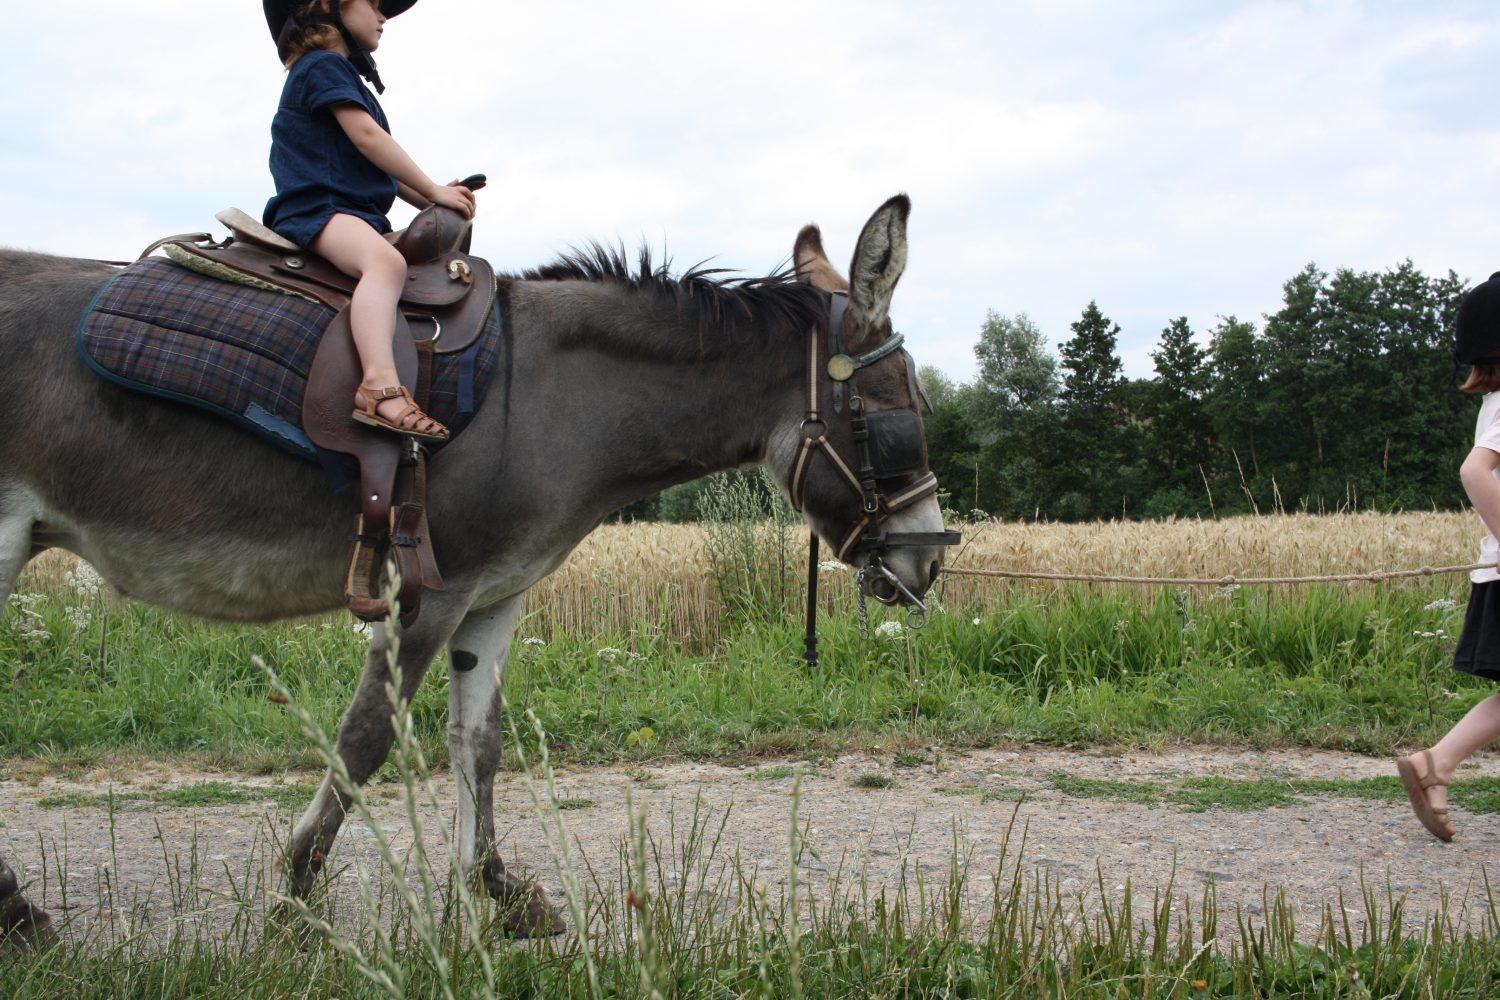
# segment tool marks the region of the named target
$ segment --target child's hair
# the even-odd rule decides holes
[[[284,68],[289,70],[299,59],[311,51],[337,49],[342,42],[342,37],[336,26],[326,23],[316,23],[293,33],[287,43]],[[295,11],[300,19],[312,14],[328,11],[330,4],[338,3],[341,8],[351,0],[310,0]]]
[[[1460,391],[1468,393],[1482,394],[1500,390],[1500,355],[1492,354],[1474,363],[1466,380],[1460,387]]]

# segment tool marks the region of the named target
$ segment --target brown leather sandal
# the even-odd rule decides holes
[[[379,388],[373,388],[360,384],[357,389],[356,405],[351,417],[357,422],[422,440],[445,441],[450,437],[448,429],[425,413],[415,402],[406,388],[398,385]],[[387,399],[404,399],[408,406],[393,420],[380,416],[376,408],[379,404]]]
[[[1425,828],[1436,837],[1445,842],[1452,842],[1454,834],[1448,822],[1448,811],[1446,807],[1434,808],[1428,799],[1427,790],[1433,787],[1447,787],[1449,783],[1437,777],[1435,764],[1430,750],[1422,750],[1422,756],[1427,769],[1420,779],[1408,758],[1398,758],[1395,762],[1402,784],[1407,793],[1413,812]]]

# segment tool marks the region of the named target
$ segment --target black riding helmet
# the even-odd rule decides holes
[[[295,16],[310,0],[263,0],[263,7],[271,37],[277,42],[278,56],[285,62],[287,46],[294,31],[310,24],[325,23],[338,29],[350,54],[350,59],[359,73],[375,87],[377,93],[383,93],[384,87],[379,77],[372,54],[356,42],[345,27],[340,14],[341,0],[328,0],[329,12],[315,14],[301,21]],[[380,0],[379,8],[388,20],[404,12],[415,4],[418,0]]]
[[[1459,308],[1455,325],[1456,333],[1454,356],[1459,363],[1474,364],[1500,351],[1500,272],[1496,272],[1486,281],[1476,286],[1466,295]]]

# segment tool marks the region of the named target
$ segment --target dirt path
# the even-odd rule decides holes
[[[648,828],[663,843],[686,827],[698,799],[714,827],[729,809],[720,859],[734,857],[773,892],[786,881],[792,786],[791,769],[805,768],[798,815],[818,856],[805,858],[797,871],[806,889],[826,897],[842,866],[845,884],[865,871],[873,890],[919,868],[930,885],[946,881],[955,840],[970,857],[969,897],[982,914],[1012,816],[1018,820],[1005,873],[1016,863],[1091,907],[1099,899],[1098,865],[1106,895],[1118,898],[1127,879],[1144,902],[1176,872],[1176,892],[1198,902],[1206,879],[1216,881],[1219,907],[1232,927],[1235,908],[1261,915],[1266,885],[1283,890],[1296,915],[1300,937],[1312,935],[1325,902],[1337,904],[1340,889],[1355,925],[1362,919],[1361,870],[1371,886],[1407,895],[1407,926],[1413,928],[1436,909],[1445,890],[1455,924],[1480,920],[1488,907],[1481,863],[1500,856],[1500,817],[1454,811],[1459,840],[1446,846],[1427,835],[1401,803],[1335,795],[1301,796],[1290,805],[1246,811],[1193,812],[1174,804],[1145,804],[1064,794],[1055,776],[1122,782],[1145,791],[1208,776],[1240,780],[1359,779],[1392,775],[1386,761],[1329,752],[1260,752],[1190,748],[1119,756],[1047,750],[948,752],[904,768],[887,756],[851,755],[813,765],[765,762],[746,768],[681,762],[582,769],[559,774],[558,792],[573,850],[608,892],[617,884],[621,842],[629,833],[628,797],[647,812]],[[168,913],[184,879],[168,869],[188,870],[194,849],[201,869],[189,880],[213,897],[235,883],[273,884],[267,834],[286,829],[295,814],[263,800],[189,808],[173,807],[162,801],[175,790],[211,781],[232,792],[288,796],[287,781],[146,767],[74,780],[45,776],[0,781],[0,850],[39,885],[46,856],[48,904],[60,905],[65,881],[71,916],[82,929],[101,918],[101,899]],[[561,885],[524,778],[507,774],[496,789],[504,858],[540,874],[554,896]],[[378,821],[399,848],[410,847],[412,829],[394,791],[376,788]],[[371,830],[354,822],[337,848],[336,860],[375,859]],[[1459,775],[1500,777],[1500,759],[1488,758]],[[438,784],[445,816],[451,815],[452,787],[444,774]],[[854,782],[873,774],[893,781],[888,788],[860,788]],[[111,787],[120,800],[113,814],[94,798]],[[356,877],[347,869],[338,884],[352,894]],[[109,877],[117,888],[112,897],[100,889]]]

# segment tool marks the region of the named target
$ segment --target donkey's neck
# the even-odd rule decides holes
[[[553,413],[569,426],[569,451],[587,459],[577,471],[580,500],[600,516],[676,484],[763,459],[772,431],[798,411],[810,316],[778,309],[716,310],[711,314],[679,298],[647,290],[567,282],[535,289],[544,302],[532,314],[526,304],[531,289],[518,289],[517,314],[534,316],[546,347],[535,359],[538,389],[571,414]],[[806,306],[809,298],[794,289],[783,289]]]

